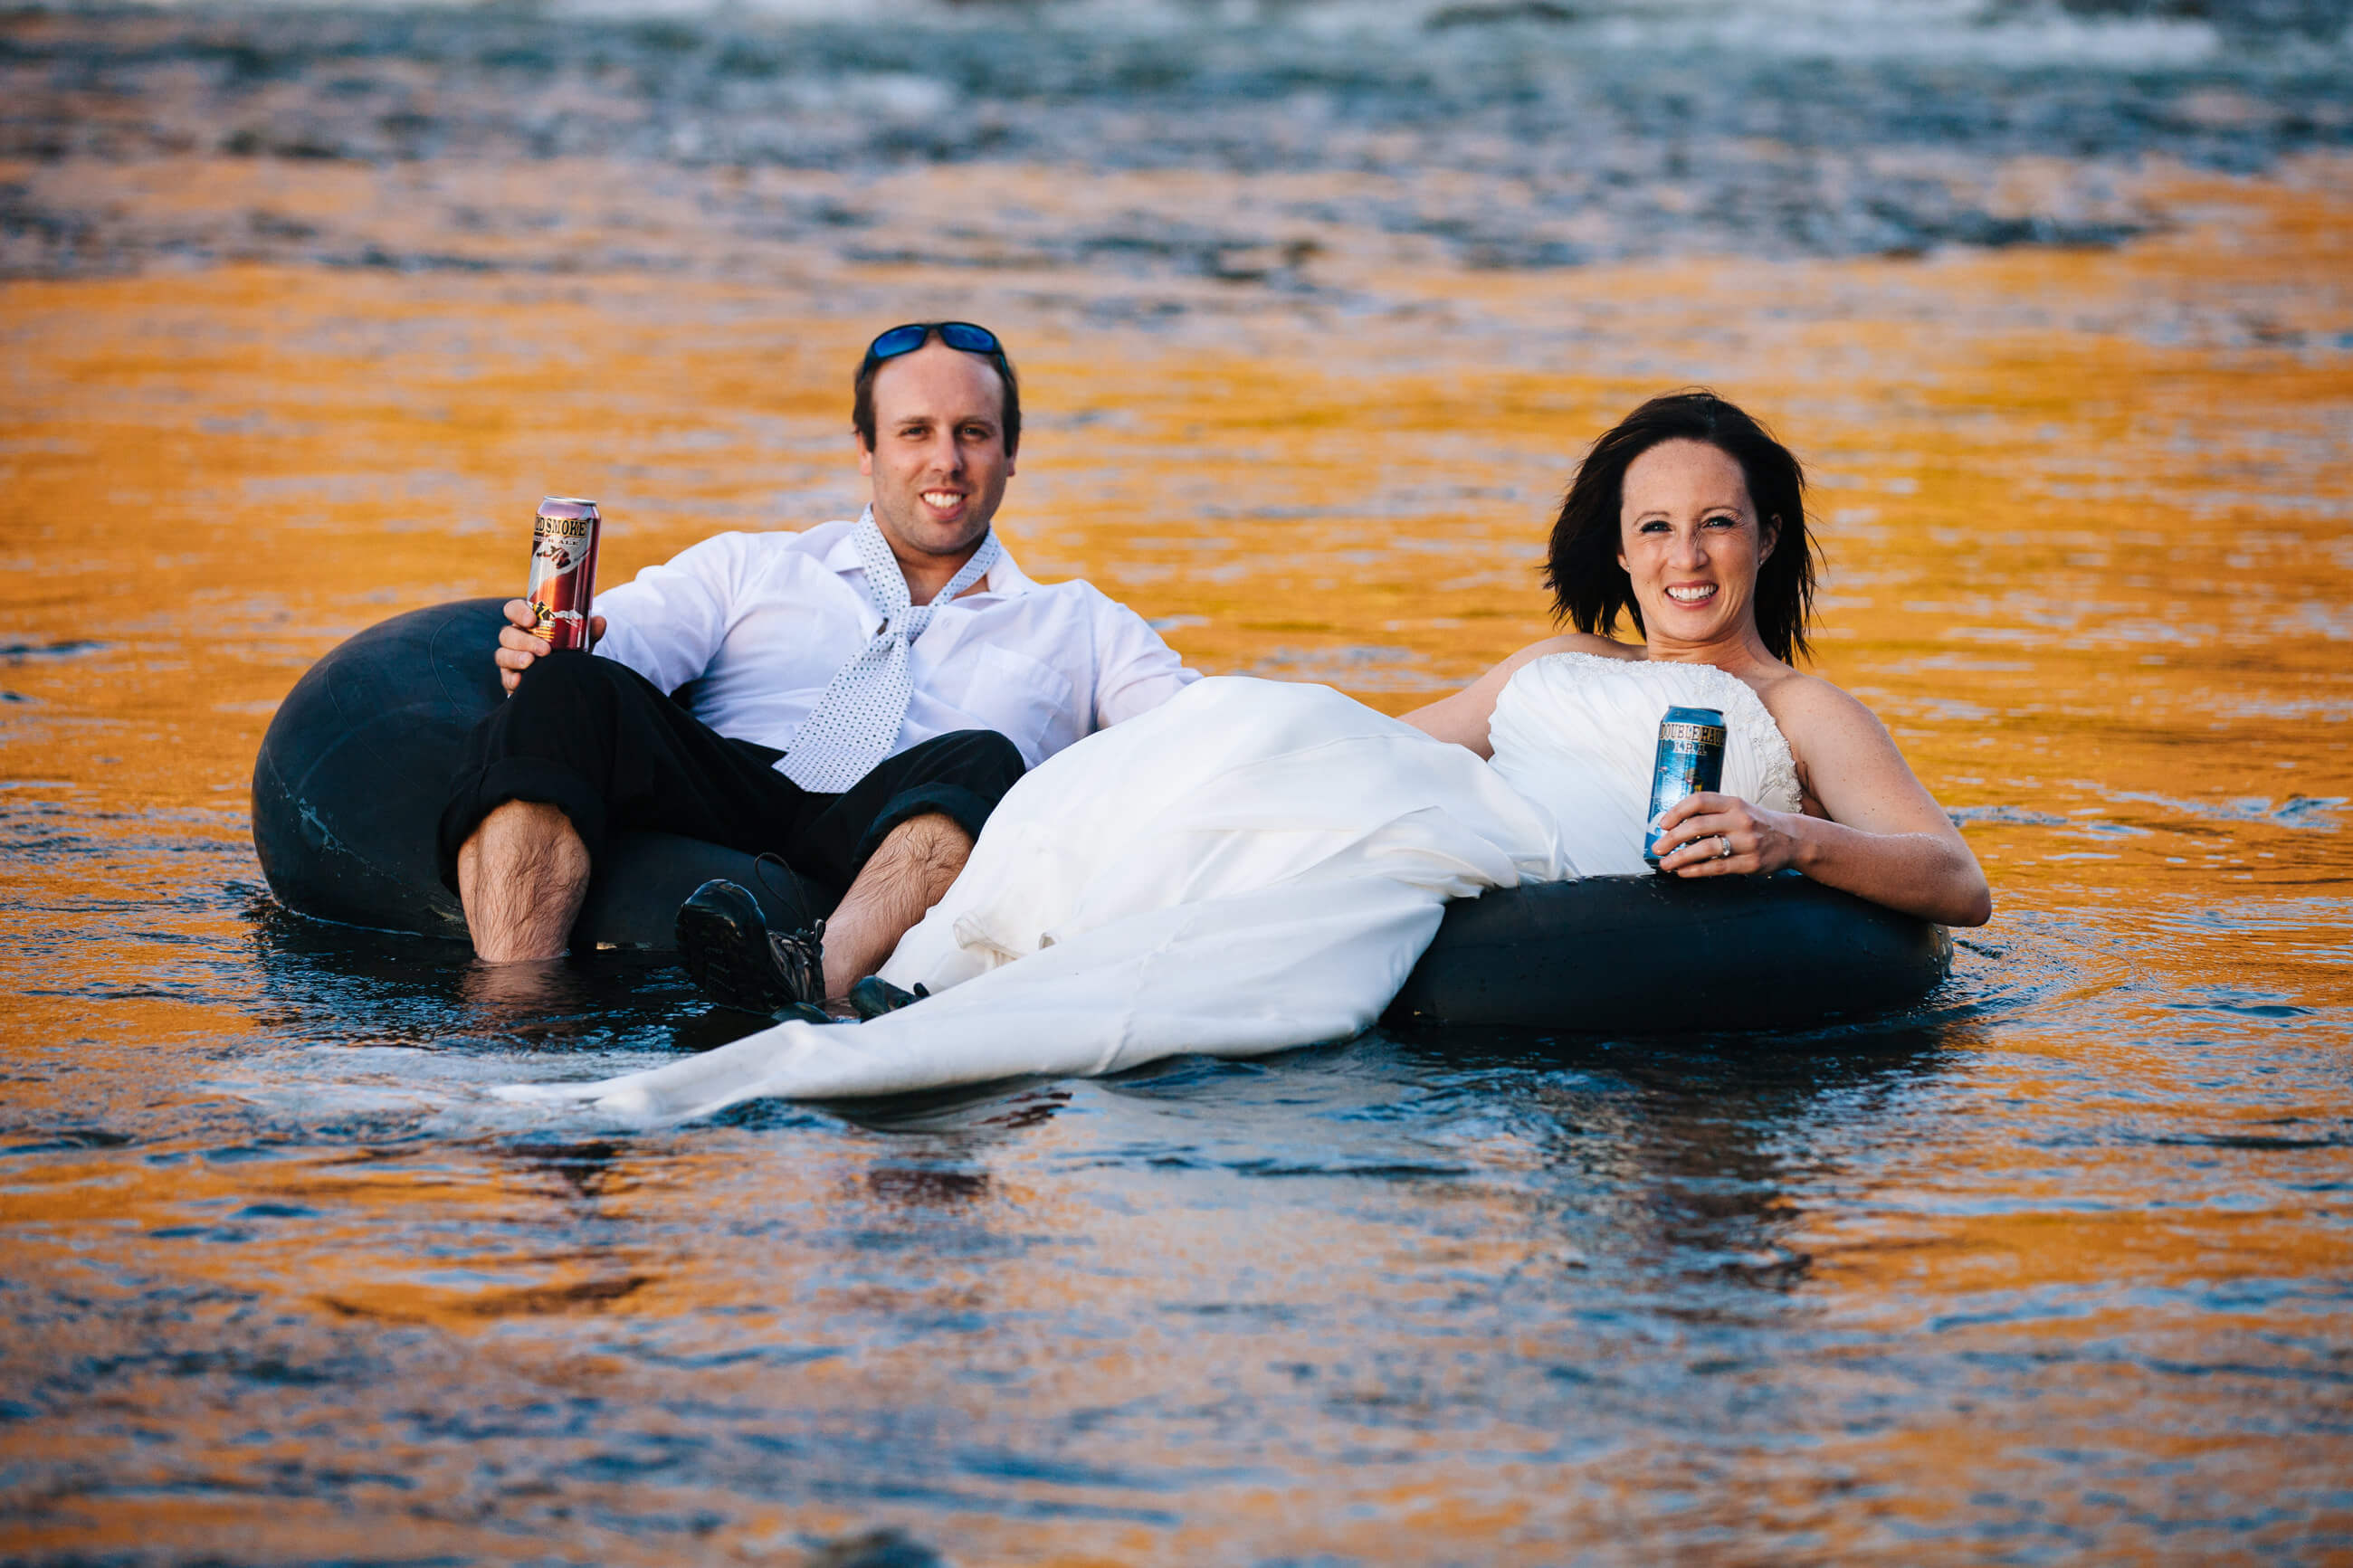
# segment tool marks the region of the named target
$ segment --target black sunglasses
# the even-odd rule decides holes
[[[986,328],[962,321],[903,323],[877,335],[867,350],[860,374],[890,359],[916,351],[935,333],[946,346],[962,352],[989,355],[1003,361],[1006,353],[997,337]]]

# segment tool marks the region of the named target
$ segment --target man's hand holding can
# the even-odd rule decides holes
[[[503,607],[508,625],[501,628],[494,661],[500,668],[502,687],[510,693],[516,689],[522,674],[540,657],[551,651],[549,641],[536,632],[537,619],[533,604],[525,598],[510,599]],[[606,631],[606,617],[598,614],[590,619],[592,640],[601,640]]]
[[[595,501],[585,498],[551,496],[543,500],[535,513],[529,579],[524,598],[507,602],[503,611],[511,626],[501,628],[495,660],[501,671],[501,684],[510,694],[516,689],[522,674],[541,654],[560,649],[588,650],[604,633],[605,617],[591,616],[602,515]]]

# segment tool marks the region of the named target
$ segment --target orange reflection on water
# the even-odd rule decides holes
[[[812,1431],[849,1430],[888,1405],[986,1436],[1014,1386],[1028,1408],[1097,1413],[1115,1483],[1013,1478],[1009,1495],[1074,1512],[955,1514],[978,1560],[1178,1561],[1327,1550],[1380,1560],[1550,1561],[1562,1533],[1605,1539],[1641,1500],[1681,1489],[1727,1529],[1807,1530],[1830,1556],[1893,1516],[1926,1528],[1967,1503],[1951,1477],[2000,1489],[2007,1445],[2116,1442],[2154,1394],[2139,1364],[2084,1359],[2023,1426],[1990,1428],[1957,1404],[1729,1475],[1664,1434],[1638,1450],[1571,1456],[1504,1390],[1401,1385],[1380,1342],[1331,1345],[1376,1300],[1410,1324],[1473,1279],[1634,1266],[1672,1240],[1648,1209],[1579,1241],[1500,1174],[1554,1156],[1495,1132],[1478,1179],[1430,1181],[1420,1199],[1457,1222],[1443,1247],[1331,1204],[1167,1186],[1090,1165],[1079,1116],[1044,1099],[970,1139],[951,1168],[908,1165],[890,1131],[795,1140],[729,1128],[530,1154],[490,1139],[233,1160],[179,1141],[175,1120],[222,1096],[304,1115],[304,1081],[242,1044],[282,998],[187,1001],[152,956],[160,928],[200,965],[248,942],[245,921],[170,900],[238,859],[250,758],[277,699],[336,639],[397,609],[520,587],[531,503],[551,490],[605,501],[610,582],[723,527],[796,526],[855,511],[844,384],[868,331],[811,273],[764,287],[625,278],[393,277],[238,268],[183,276],[0,286],[12,364],[5,413],[7,781],[108,844],[125,897],[90,918],[86,861],[33,858],[7,872],[30,917],[1,960],[12,1061],[79,1058],[85,1074],[30,1075],[13,1108],[30,1123],[64,1117],[94,1083],[147,1142],[43,1159],[0,1188],[10,1277],[85,1282],[90,1318],[55,1326],[47,1360],[119,1353],[116,1324],[160,1277],[224,1321],[280,1315],[288,1343],[330,1359],[406,1334],[418,1388],[378,1387],[328,1423],[411,1486],[352,1506],[146,1492],[115,1437],[81,1427],[71,1440],[126,1489],[25,1542],[92,1552],[150,1540],[322,1557],[359,1552],[401,1507],[408,1555],[516,1551],[496,1480],[440,1472],[411,1415],[438,1387],[514,1410],[592,1396],[617,1409],[696,1407],[667,1434],[681,1441],[750,1384],[786,1379]],[[2062,1342],[2185,1340],[2184,1362],[2227,1362],[2233,1331],[2149,1321],[2132,1295],[2212,1279],[2319,1279],[2344,1268],[2334,1199],[2241,1205],[2231,1175],[2205,1192],[2172,1122],[2143,1138],[2119,1089],[2105,1142],[2042,1148],[2035,1117],[2088,1061],[2118,1085],[2191,1099],[2271,997],[2341,1007],[2350,852],[2330,798],[2351,794],[2353,572],[2348,164],[2315,159],[2271,182],[2157,181],[2183,226],[2126,250],[1799,264],[1710,263],[1479,278],[1333,246],[1302,265],[1394,303],[1358,319],[1275,304],[1178,329],[1091,322],[1023,286],[899,267],[851,280],[899,317],[979,315],[1015,343],[1033,414],[1004,531],[1033,573],[1085,574],[1156,619],[1198,668],[1329,681],[1391,711],[1427,700],[1549,628],[1536,571],[1549,509],[1584,443],[1642,395],[1703,380],[1763,412],[1810,462],[1828,567],[1819,667],[1873,702],[1986,858],[2006,914],[1982,963],[1993,984],[2031,931],[2153,1037],[2211,998],[2203,1054],[2000,1017],[2001,1050],[1954,1072],[2016,1135],[1852,1183],[1712,1138],[1694,1170],[1737,1156],[1780,1194],[1736,1215],[1778,1310],[1999,1358]],[[227,1453],[264,1426],[292,1462],[321,1463],[297,1389],[276,1410],[160,1371],[116,1395],[183,1447]],[[2324,1480],[2342,1447],[2189,1432],[2146,1436],[2144,1452]],[[753,1558],[868,1517],[813,1503],[734,1515],[700,1542]],[[2273,1190],[2327,1187],[2343,1152],[2228,1110],[2203,1134],[2274,1138]],[[273,211],[362,202],[361,175],[262,164],[191,178],[267,181]],[[1600,1329],[1462,1332],[1462,1358],[1583,1361]],[[2287,1433],[2326,1421],[2312,1387],[2266,1387]],[[1657,1152],[1611,1154],[1646,1191],[1694,1178]],[[1873,1388],[1876,1368],[1828,1351],[1810,1371],[1828,1389]],[[147,841],[158,821],[220,853],[194,870]],[[2011,1319],[1942,1322],[1954,1298],[2025,1301]],[[1295,1426],[1236,1433],[1218,1425],[1224,1407],[1282,1410]],[[1090,1118],[1147,1114],[1100,1086],[1073,1101]],[[1145,1481],[1153,1469],[1192,1476],[1181,1511]],[[973,1322],[951,1352],[904,1324]],[[39,944],[46,911],[75,911],[72,941]],[[669,1553],[606,1531],[608,1561]],[[1044,204],[1051,174],[992,175]],[[2306,1120],[2353,1116],[2342,1082]],[[556,1225],[591,1226],[594,1243],[549,1247]],[[668,1370],[627,1352],[659,1334]]]

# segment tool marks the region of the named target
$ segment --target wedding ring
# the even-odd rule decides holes
[[[1716,858],[1730,858],[1735,852],[1727,836],[1718,835],[1718,840],[1720,847]]]

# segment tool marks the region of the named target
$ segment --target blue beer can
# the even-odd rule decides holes
[[[1660,726],[1643,849],[1644,860],[1656,871],[1659,868],[1658,842],[1662,832],[1660,819],[1667,811],[1692,794],[1716,791],[1721,785],[1726,731],[1722,711],[1711,709],[1672,707],[1666,710]]]

